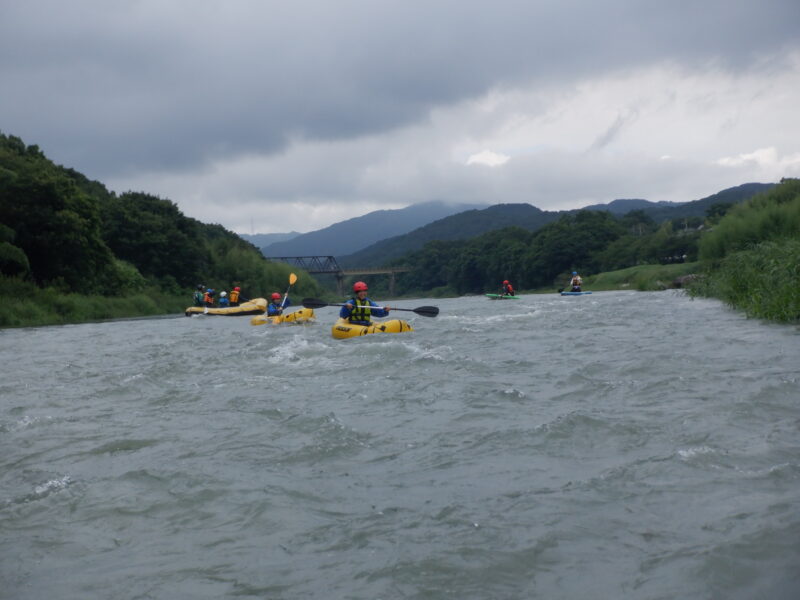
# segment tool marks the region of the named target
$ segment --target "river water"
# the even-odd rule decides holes
[[[401,306],[439,305],[437,319],[404,313],[416,331],[336,341],[329,335],[336,309],[319,309],[316,325],[252,327],[248,318],[182,317],[0,331],[0,598],[7,599],[477,599],[796,599],[800,597],[800,340],[797,328],[749,320],[712,300],[692,300],[676,292],[605,292],[582,297],[526,296],[516,301],[491,301],[478,297],[400,302]]]

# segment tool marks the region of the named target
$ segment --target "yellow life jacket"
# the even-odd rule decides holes
[[[368,300],[361,301],[357,298],[353,298],[354,307],[349,317],[350,322],[359,321],[371,322],[371,306]]]

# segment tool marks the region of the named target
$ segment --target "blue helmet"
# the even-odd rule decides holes
[[[573,271],[572,274],[574,276],[578,274],[576,271]]]
[[[214,293],[214,290],[212,288],[208,288],[207,291],[207,293],[212,294]]]

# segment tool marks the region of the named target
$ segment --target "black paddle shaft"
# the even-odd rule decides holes
[[[395,310],[413,312],[422,316],[431,317],[436,317],[439,313],[439,308],[435,306],[423,306],[412,309],[391,307],[390,310]],[[334,307],[340,307],[345,306],[345,304],[339,303],[328,303],[318,299],[312,298],[304,298],[302,301],[302,305],[306,308],[320,308],[329,306]]]

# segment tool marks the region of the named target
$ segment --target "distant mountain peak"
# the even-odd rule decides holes
[[[411,205],[402,209],[381,209],[358,217],[354,217],[322,229],[298,235],[290,240],[274,242],[261,247],[262,252],[266,257],[326,255],[340,256],[353,253],[383,239],[401,235],[444,217],[471,209],[484,209],[486,205],[451,203],[439,199]]]

